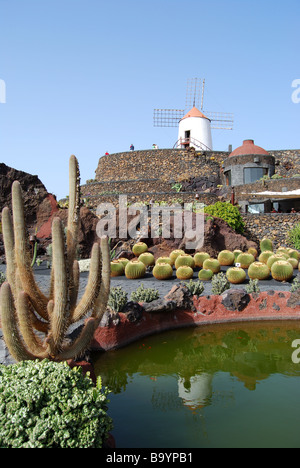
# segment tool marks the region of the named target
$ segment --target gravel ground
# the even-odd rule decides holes
[[[158,290],[161,298],[163,297],[170,291],[174,284],[181,283],[176,277],[174,279],[165,281],[159,281],[154,278],[151,273],[147,273],[143,279],[139,280],[129,280],[125,277],[117,277],[111,279],[111,287],[122,287],[128,294],[128,300],[130,300],[130,294],[134,291],[143,283],[145,288],[154,288]],[[35,274],[36,280],[43,292],[47,293],[49,287],[50,271],[44,267],[42,266],[35,269]],[[288,283],[280,283],[272,279],[267,281],[260,281],[260,287],[261,291],[274,290],[289,291],[292,286]],[[1,327],[0,329],[0,364],[9,365],[15,361],[10,356],[4,342]],[[80,288],[79,297],[83,294],[88,278],[88,273],[81,273],[80,280]],[[204,295],[211,295],[211,282],[204,282]],[[246,282],[241,285],[236,285],[235,288],[243,289],[249,281],[248,277]],[[193,280],[198,280],[198,272],[196,269],[194,272]],[[5,272],[5,265],[0,265],[0,271]],[[227,268],[222,266],[222,271],[226,272]],[[295,277],[297,272],[296,270]]]

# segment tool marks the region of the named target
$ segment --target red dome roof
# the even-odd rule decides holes
[[[243,140],[243,145],[234,150],[229,156],[233,156],[248,155],[248,154],[255,155],[270,155],[267,151],[260,147],[254,144],[254,140]]]

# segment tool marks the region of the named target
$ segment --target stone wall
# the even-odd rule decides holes
[[[273,214],[258,214],[250,215],[252,214],[243,215],[243,219],[246,225],[245,234],[248,239],[258,242],[265,237],[269,238],[273,241],[276,248],[280,246],[290,246],[288,243],[288,233],[296,224],[300,223],[300,213],[292,214]]]
[[[96,181],[100,182],[104,182],[128,180],[142,180],[157,179],[174,182],[188,179],[192,176],[200,176],[212,173],[219,173],[222,163],[229,153],[225,152],[200,152],[192,150],[170,149],[153,150],[135,151],[123,153],[118,153],[101,157],[96,171]]]

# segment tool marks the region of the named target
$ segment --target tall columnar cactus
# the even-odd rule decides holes
[[[2,214],[2,224],[7,266],[7,282],[1,286],[0,303],[2,328],[5,341],[11,354],[17,361],[48,358],[57,361],[71,359],[81,354],[89,345],[106,309],[110,288],[110,252],[107,238],[102,238],[100,245],[95,243],[92,250],[89,279],[83,296],[78,302],[79,280],[79,265],[75,258],[79,225],[80,197],[80,182],[78,162],[74,155],[70,157],[70,188],[68,220],[66,242],[63,225],[59,217],[54,218],[52,225],[52,241],[53,255],[50,292],[48,296],[41,291],[36,282],[31,265],[31,258],[25,222],[22,192],[19,182],[14,182],[12,188],[12,197],[13,219],[8,208],[4,208]],[[73,343],[66,340],[69,326],[88,316],[79,336]],[[37,334],[36,330],[44,333],[44,338]]]

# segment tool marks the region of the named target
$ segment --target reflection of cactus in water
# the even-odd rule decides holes
[[[79,285],[79,265],[75,258],[76,253],[79,223],[80,195],[79,190],[80,186],[78,162],[74,155],[70,159],[70,196],[66,244],[63,226],[59,217],[54,218],[52,225],[53,263],[50,292],[48,297],[37,286],[31,266],[31,260],[27,240],[22,192],[19,182],[14,182],[12,190],[13,222],[8,208],[4,208],[2,215],[3,232],[7,266],[7,282],[1,287],[1,316],[3,335],[10,352],[17,361],[46,358],[58,361],[71,359],[81,354],[89,345],[96,329],[106,309],[110,286],[110,264],[108,243],[106,238],[101,239],[101,246],[95,242],[92,251],[90,273],[85,293],[77,304]],[[90,312],[90,318],[86,321],[78,338],[69,344],[65,342],[69,326],[84,318]],[[35,329],[45,334],[44,340],[36,334]]]

